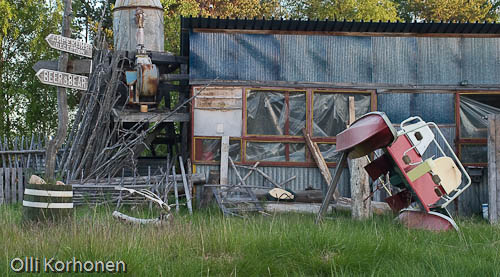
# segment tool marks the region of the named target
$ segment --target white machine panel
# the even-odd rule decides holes
[[[434,139],[435,138],[434,134],[430,128],[425,122],[421,121],[420,122],[413,124],[404,126],[403,129],[405,132],[409,130],[414,130],[412,129],[419,128],[406,134],[413,146],[415,146],[417,152],[422,156],[423,154],[429,146]],[[415,135],[416,132],[420,132],[420,133],[423,137],[421,141],[418,140]]]

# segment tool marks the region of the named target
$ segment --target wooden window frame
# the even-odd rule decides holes
[[[375,111],[377,107],[377,96],[375,90],[349,89],[309,88],[268,87],[258,87],[260,86],[250,87],[241,87],[242,91],[242,132],[241,137],[233,137],[230,139],[240,140],[240,161],[234,163],[245,165],[252,165],[257,161],[246,161],[246,142],[279,142],[285,144],[285,154],[287,159],[289,159],[289,148],[288,144],[293,143],[305,144],[305,154],[306,158],[305,162],[283,161],[259,161],[261,166],[276,166],[299,167],[317,167],[306,144],[303,136],[281,135],[247,135],[247,95],[249,91],[256,90],[274,92],[279,92],[296,93],[305,93],[306,99],[306,121],[305,127],[306,131],[311,137],[313,142],[331,144],[336,145],[336,137],[312,137],[313,105],[313,97],[314,93],[345,94],[370,94],[370,111]],[[193,148],[191,155],[195,164],[219,164],[219,161],[208,161],[196,160],[196,139],[220,139],[220,137],[202,136],[194,136],[194,119],[191,127]],[[327,162],[328,167],[335,167],[338,162]],[[192,114],[194,114],[194,108],[192,104],[191,109]],[[289,122],[288,116],[285,125]],[[287,108],[288,113],[291,111]]]
[[[500,98],[500,91],[477,91],[465,91],[467,92],[461,91],[456,93],[455,101],[456,121],[456,151],[459,158],[462,162],[462,145],[487,145],[487,138],[462,138],[461,135],[460,109],[460,99],[461,95],[472,95],[476,94],[485,95],[498,95]],[[471,166],[486,167],[489,165],[486,163],[463,163],[464,166]]]

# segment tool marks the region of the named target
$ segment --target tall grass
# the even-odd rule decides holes
[[[127,264],[128,274],[135,276],[314,276],[322,275],[429,276],[435,275],[454,276],[498,276],[500,272],[500,228],[486,224],[477,219],[458,220],[462,232],[433,233],[425,231],[409,230],[395,223],[391,216],[384,216],[361,222],[351,220],[347,214],[334,214],[332,219],[319,226],[314,224],[314,215],[282,214],[270,216],[254,216],[246,219],[225,218],[215,209],[193,215],[177,214],[173,225],[163,227],[126,225],[111,218],[112,208],[78,208],[72,221],[55,224],[35,225],[21,225],[21,206],[0,206],[0,257],[0,276],[15,275],[9,268],[9,261],[16,257],[55,257],[60,260],[70,260],[74,257],[80,260],[124,260]],[[150,216],[146,210],[127,212],[144,217]]]

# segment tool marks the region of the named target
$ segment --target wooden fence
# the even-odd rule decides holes
[[[6,204],[22,202],[25,180],[32,174],[41,174],[45,163],[44,158],[45,151],[44,149],[46,138],[36,137],[34,135],[30,138],[23,137],[17,138],[9,142],[6,138],[0,141],[0,204]]]
[[[16,138],[10,142],[5,139],[0,140],[0,204],[13,204],[23,202],[24,187],[33,173],[43,177],[45,164],[45,146],[48,139],[32,136],[29,140],[24,137]],[[142,176],[134,174],[131,176],[125,176],[125,169],[122,170],[122,176],[117,178],[112,178],[109,175],[107,178],[84,180],[66,180],[66,183],[73,185],[74,197],[74,201],[75,205],[82,205],[89,204],[93,205],[101,203],[111,203],[119,201],[122,204],[135,204],[144,202],[144,197],[131,196],[121,197],[122,193],[114,188],[120,186],[136,189],[148,189],[160,195],[169,184],[177,184],[181,181],[179,189],[183,189],[182,182],[182,176],[178,174],[173,175],[172,173],[166,175],[162,170],[166,168],[167,163],[156,164],[157,169],[153,171],[151,167],[147,165],[147,176]],[[204,182],[205,178],[203,174],[186,174],[187,179],[191,182]],[[59,168],[59,163],[61,155],[64,151],[60,149],[59,154],[56,158],[56,169]]]

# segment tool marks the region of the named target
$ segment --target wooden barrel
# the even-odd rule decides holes
[[[26,221],[35,221],[58,220],[72,216],[73,212],[73,193],[71,185],[36,184],[27,184],[24,191],[23,208],[23,219]]]

